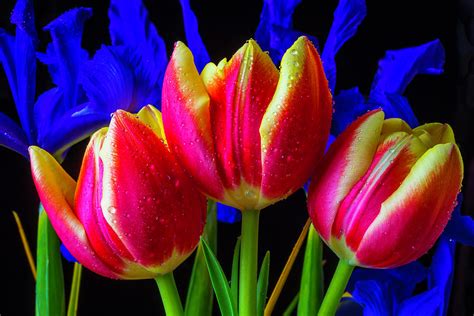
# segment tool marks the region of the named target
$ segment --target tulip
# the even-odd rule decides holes
[[[240,265],[239,315],[255,315],[255,284],[257,265],[258,215],[261,209],[286,197],[301,187],[314,170],[317,162],[322,156],[329,133],[332,110],[332,99],[318,53],[307,37],[300,37],[283,56],[280,73],[268,55],[262,51],[255,41],[249,40],[228,62],[225,58],[217,65],[209,62],[199,74],[193,61],[192,52],[182,43],[177,43],[165,74],[163,86],[162,103],[164,128],[170,149],[190,175],[202,192],[213,199],[242,210],[242,231]]]
[[[319,171],[314,175],[309,189],[308,206],[310,216],[316,229],[327,244],[341,259],[320,310],[321,315],[332,314],[335,303],[340,297],[354,266],[377,268],[391,268],[401,266],[417,259],[430,249],[441,234],[452,213],[463,177],[463,162],[450,125],[432,122],[412,129],[401,119],[384,119],[384,111],[374,110],[363,115],[350,125],[335,141],[324,158]]]
[[[116,279],[140,279],[153,278],[170,273],[191,254],[199,241],[205,221],[206,204],[205,199],[193,186],[168,149],[162,128],[160,112],[148,105],[136,116],[124,111],[117,111],[114,115],[109,128],[103,128],[94,134],[86,150],[77,184],[62,168],[50,154],[38,147],[29,147],[33,178],[41,200],[55,230],[66,247],[78,261],[91,270],[103,276]]]
[[[241,47],[228,63],[225,58],[217,65],[209,63],[199,75],[193,62],[192,52],[182,43],[177,43],[166,72],[163,87],[162,105],[164,126],[170,148],[204,193],[216,200],[242,210],[259,210],[286,197],[301,187],[314,170],[317,161],[321,158],[329,132],[332,110],[332,99],[318,53],[307,37],[300,37],[288,50],[282,60],[280,73],[267,54],[262,51],[255,41],[251,40]]]

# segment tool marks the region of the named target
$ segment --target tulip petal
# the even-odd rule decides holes
[[[163,122],[165,129],[166,137],[171,149],[180,160],[181,164],[187,169],[201,189],[207,188],[206,193],[218,200],[224,195],[222,184],[217,170],[210,116],[210,100],[205,87],[193,63],[192,53],[183,43],[177,42],[172,57],[167,69],[163,85],[163,98],[162,102],[163,116]]]
[[[308,201],[309,212],[316,229],[325,240],[329,240],[332,226],[340,205],[343,200],[352,188],[360,179],[368,169],[375,154],[378,144],[380,133],[383,125],[384,113],[378,110],[363,115],[350,125],[335,141],[330,148],[325,157],[320,168],[321,172],[315,174],[312,179],[309,190]]]
[[[262,155],[262,188],[263,198],[270,199],[285,197],[294,192],[302,186],[314,172],[318,160],[322,157],[329,134],[332,111],[332,100],[319,56],[315,48],[307,38],[301,36],[285,54],[282,60],[280,78],[274,95],[264,115],[260,128]]]
[[[125,264],[122,258],[124,257],[132,260],[133,258],[123,245],[116,247],[110,246],[121,242],[117,239],[113,240],[119,242],[109,242],[109,238],[103,233],[111,230],[105,222],[101,207],[102,191],[102,177],[103,167],[98,155],[108,129],[104,127],[93,135],[85,152],[80,174],[78,180],[77,190],[75,196],[75,208],[77,217],[84,227],[89,241],[91,245],[101,260],[105,263],[114,271],[119,275],[124,270]]]
[[[226,63],[221,62],[218,67],[208,66],[202,75],[204,83],[211,99],[211,119],[218,166],[223,183],[227,190],[242,190],[243,199],[248,198],[253,199],[253,204],[257,200],[252,191],[251,187],[260,188],[262,167],[261,158],[261,150],[259,129],[264,113],[274,94],[278,79],[278,71],[268,55],[263,52],[254,40],[250,40]],[[237,200],[237,205],[232,205],[240,208]]]
[[[162,119],[162,115],[160,111],[151,105],[147,105],[138,112],[137,117],[150,128],[154,131],[157,136],[166,143],[166,141]]]
[[[432,147],[436,144],[455,143],[454,133],[452,129],[449,124],[433,123],[428,123],[430,124],[425,124],[413,129],[413,133],[418,136],[421,140],[425,142],[427,146]]]
[[[74,205],[74,192],[76,187],[76,183],[61,167],[57,161],[48,153],[38,147],[33,146],[29,148],[32,175],[40,198],[51,222],[57,233],[72,255],[85,266],[97,273],[110,278],[116,278],[120,277],[101,261],[98,259],[97,255],[88,241],[84,228],[72,210],[72,205]]]
[[[377,267],[389,267],[401,265],[414,260],[429,250],[439,236],[446,225],[455,205],[456,197],[459,191],[463,175],[463,166],[461,156],[456,144],[440,144],[430,149],[417,161],[408,175],[397,190],[383,203],[379,214],[367,230],[357,251],[357,259],[361,265]],[[420,229],[420,222],[425,227],[430,227],[430,229]],[[437,199],[429,198],[436,195]]]
[[[112,119],[107,136],[100,152],[100,157],[103,163],[103,178],[101,207],[106,220],[120,238],[137,263],[153,273],[165,274],[172,270],[188,256],[198,243],[206,219],[206,200],[193,186],[163,142],[157,137],[155,133],[132,114],[122,111],[117,111]]]
[[[333,225],[332,232],[333,237],[340,239],[343,231],[347,246],[355,252],[366,230],[379,213],[383,202],[398,189],[399,185],[406,177],[412,167],[428,148],[418,138],[403,132],[397,132],[388,136],[378,147],[372,161],[371,165],[363,177],[357,182],[344,199],[340,205]]]

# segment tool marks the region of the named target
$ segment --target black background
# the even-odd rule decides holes
[[[409,85],[406,94],[420,122],[438,121],[451,123],[464,156],[466,175],[464,182],[465,200],[463,210],[474,212],[473,176],[474,170],[473,157],[474,61],[474,11],[472,1],[367,1],[368,14],[356,35],[342,49],[337,58],[337,90],[357,86],[367,94],[379,60],[386,50],[418,45],[439,37],[446,49],[446,72],[440,76],[419,76]],[[23,221],[31,246],[36,243],[37,197],[31,179],[28,162],[22,157],[5,149],[0,148],[0,286],[3,293],[0,297],[0,315],[34,315],[34,282],[26,261],[11,211],[17,210]],[[262,2],[249,0],[228,2],[209,0],[191,2],[198,19],[201,35],[213,60],[217,61],[224,57],[230,57],[247,39],[252,37],[258,24]],[[156,285],[152,280],[136,281],[113,281],[84,270],[79,305],[79,315],[159,315],[163,313]],[[267,249],[271,251],[271,267],[270,290],[274,285],[295,240],[307,217],[304,195],[300,190],[288,199],[268,208],[262,212],[260,224],[260,261]],[[67,9],[82,6],[93,8],[93,17],[86,23],[82,45],[92,54],[103,43],[109,43],[108,30],[107,1],[43,1],[35,1],[36,24],[40,38],[42,52],[50,40],[48,34],[40,29]],[[471,315],[474,311],[474,262],[471,248],[457,247],[456,275],[450,307],[450,315]],[[316,36],[322,45],[328,33],[337,1],[314,1],[306,0],[295,10],[294,23],[297,29]],[[174,41],[185,40],[179,0],[168,1],[144,1],[150,16],[167,45],[169,55]],[[228,274],[235,238],[239,235],[240,225],[220,224],[218,255]],[[275,315],[279,315],[298,290],[300,261],[298,260],[277,306]],[[13,103],[4,73],[0,71],[0,110],[17,119]],[[71,151],[64,165],[73,175],[77,175],[84,146],[83,142]],[[188,260],[174,272],[183,300],[192,260]],[[12,32],[14,28],[7,22],[15,2],[9,0],[0,2],[0,26]],[[37,94],[51,87],[51,81],[45,67],[39,64]],[[327,250],[326,278],[330,280],[334,267],[334,256]],[[65,262],[67,290],[73,266]]]

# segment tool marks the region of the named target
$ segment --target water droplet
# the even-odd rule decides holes
[[[114,214],[118,211],[117,210],[114,206],[109,206],[111,207],[107,207],[109,208],[107,209],[110,214]]]
[[[292,49],[290,53],[292,53],[290,54],[295,56],[298,55],[298,51],[296,49]]]

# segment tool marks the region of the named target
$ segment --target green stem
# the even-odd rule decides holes
[[[74,263],[73,277],[72,281],[67,314],[67,316],[74,316],[77,314],[77,310],[79,297],[81,279],[82,271],[82,265],[78,263]]]
[[[248,210],[242,212],[242,225],[241,240],[240,263],[240,269],[239,282],[240,286],[239,293],[239,316],[254,316],[257,314],[256,303],[256,290],[257,270],[258,248],[258,237],[259,215],[259,210]]]
[[[155,278],[156,283],[157,283],[162,300],[165,310],[167,316],[181,316],[184,314],[182,305],[176,285],[172,271],[164,275],[160,275]]]
[[[337,309],[341,298],[343,294],[353,270],[355,266],[349,265],[345,260],[340,259],[337,267],[330,284],[322,303],[318,315],[322,316],[326,316],[335,315]]]

